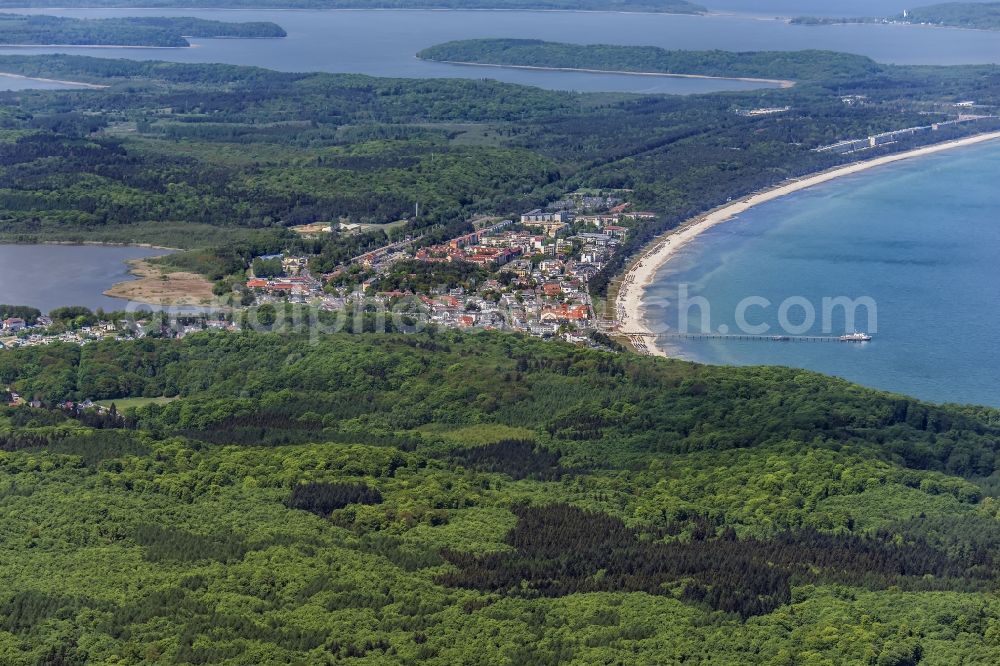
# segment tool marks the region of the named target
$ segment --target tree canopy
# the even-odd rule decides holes
[[[364,663],[663,663],[665,653],[680,661],[907,663],[994,660],[1000,608],[993,593],[1000,563],[996,470],[1000,465],[1000,411],[931,405],[791,368],[719,368],[579,348],[503,334],[432,331],[421,334],[299,335],[202,333],[179,340],[157,339],[0,351],[0,384],[43,400],[43,408],[0,408],[0,658],[3,663]],[[104,397],[130,405],[114,415],[66,410],[62,400]],[[175,400],[133,400],[168,395]]]

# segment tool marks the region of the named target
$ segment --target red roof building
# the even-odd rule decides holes
[[[547,308],[541,312],[540,319],[543,322],[565,322],[580,321],[589,319],[589,311],[586,305],[577,305],[575,306],[563,305],[557,308]]]

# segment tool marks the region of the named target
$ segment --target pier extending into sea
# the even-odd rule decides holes
[[[682,339],[695,340],[699,339],[712,340],[752,341],[769,342],[867,342],[870,340],[854,339],[846,339],[842,336],[830,335],[763,335],[711,333],[707,334],[689,333],[664,333],[659,335],[645,332],[631,331],[624,331],[619,334],[632,338],[653,338],[662,337],[670,339]]]

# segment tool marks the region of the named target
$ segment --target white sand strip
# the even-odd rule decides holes
[[[826,171],[815,175],[789,181],[771,189],[728,204],[688,221],[653,241],[624,273],[616,302],[616,316],[619,331],[629,336],[638,351],[659,356],[667,356],[665,352],[655,344],[655,337],[644,317],[643,298],[646,290],[660,268],[687,243],[710,228],[727,221],[753,207],[811,187],[887,164],[993,140],[1000,139],[1000,132],[992,132],[928,146],[901,153],[860,162]]]

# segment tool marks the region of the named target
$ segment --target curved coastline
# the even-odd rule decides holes
[[[75,48],[98,49],[185,49],[192,48],[192,46],[131,45],[95,44],[62,44],[58,43],[52,44],[12,43],[0,43],[0,49],[21,49],[44,48]]]
[[[110,86],[74,81],[62,80],[29,76],[5,72],[0,72],[0,77],[24,80],[63,85],[81,88],[100,90],[108,88]]]
[[[186,271],[167,272],[150,263],[149,258],[138,258],[124,261],[129,267],[130,278],[116,283],[102,292],[104,296],[122,299],[130,302],[159,307],[210,307],[216,300],[212,290],[212,283],[202,275]]]
[[[416,56],[418,60],[453,65],[507,69],[598,74],[628,75],[637,76],[730,81],[736,81],[774,85],[780,88],[790,88],[795,85],[795,81],[787,80],[747,77],[730,77],[660,72],[653,72],[622,70],[612,70],[585,68],[555,67],[472,62],[429,59]]]
[[[683,246],[709,229],[730,220],[753,207],[808,188],[884,165],[962,147],[1000,139],[1000,132],[991,132],[931,145],[900,153],[862,161],[786,182],[763,192],[757,193],[715,209],[692,219],[652,241],[623,274],[615,304],[618,329],[640,353],[666,357],[667,353],[656,344],[656,335],[645,318],[644,298],[646,289],[653,281],[657,273]]]

